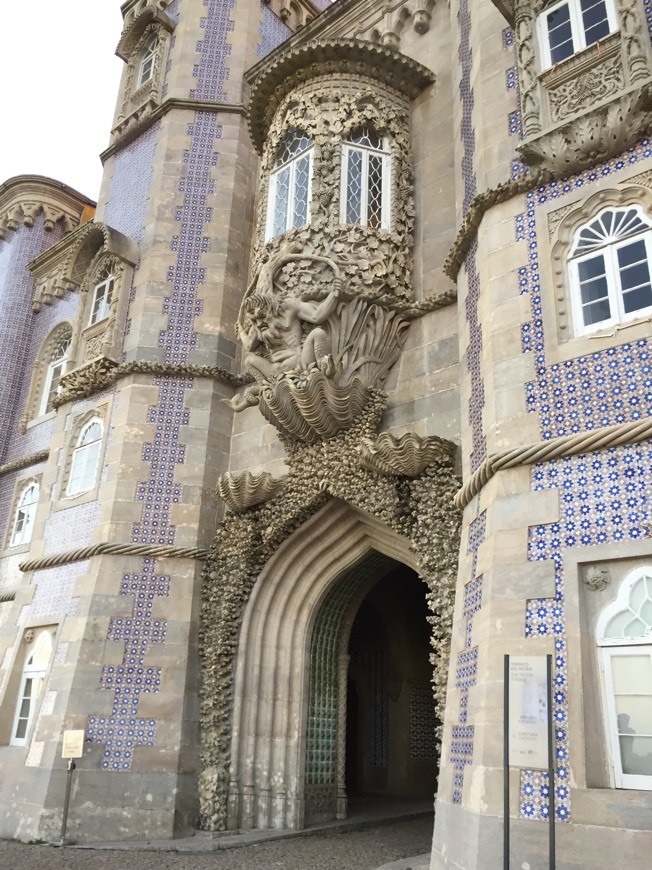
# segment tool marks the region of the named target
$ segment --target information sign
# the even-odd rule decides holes
[[[527,769],[548,769],[548,719],[547,660],[546,656],[531,656],[523,657],[509,656],[509,766]]]
[[[63,736],[62,758],[80,758],[83,754],[83,750],[85,730],[65,730]]]

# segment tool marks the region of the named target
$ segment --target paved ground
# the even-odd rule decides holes
[[[432,815],[415,819],[399,821],[348,832],[333,831],[287,840],[278,840],[214,852],[133,851],[26,845],[10,841],[0,841],[0,869],[5,870],[114,870],[375,870],[385,864],[413,856],[419,857],[403,864],[404,870],[423,870],[425,853],[429,850],[432,836]]]

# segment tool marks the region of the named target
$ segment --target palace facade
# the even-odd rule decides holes
[[[194,830],[298,829],[347,815],[356,796],[436,800],[431,868],[495,869],[503,864],[503,656],[553,656],[554,772],[510,766],[512,866],[547,867],[548,816],[556,815],[558,867],[646,868],[652,848],[652,276],[652,5],[646,0],[389,0],[126,0],[118,54],[125,62],[97,203],[49,177],[19,176],[0,185],[0,660],[0,837],[57,840],[65,782],[64,731],[85,731],[70,807],[69,835],[79,842],[180,837]],[[524,698],[536,725],[538,698]]]

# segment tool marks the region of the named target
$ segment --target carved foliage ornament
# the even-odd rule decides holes
[[[535,140],[521,145],[518,150],[524,160],[531,165],[544,167],[550,170],[558,177],[581,171],[588,166],[605,161],[631,147],[652,130],[652,86],[646,85],[639,90],[627,93],[618,99],[580,117],[565,125],[539,137]]]

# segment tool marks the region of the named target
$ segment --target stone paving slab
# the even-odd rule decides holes
[[[431,845],[433,821],[431,815],[351,831],[331,830],[291,839],[279,839],[209,852],[198,850],[184,852],[141,848],[126,855],[124,850],[28,845],[11,841],[0,841],[0,869],[5,870],[241,870],[374,870],[391,862],[417,854],[419,858]]]
[[[430,852],[426,852],[421,855],[417,855],[388,863],[376,868],[376,870],[429,870],[430,864]]]

